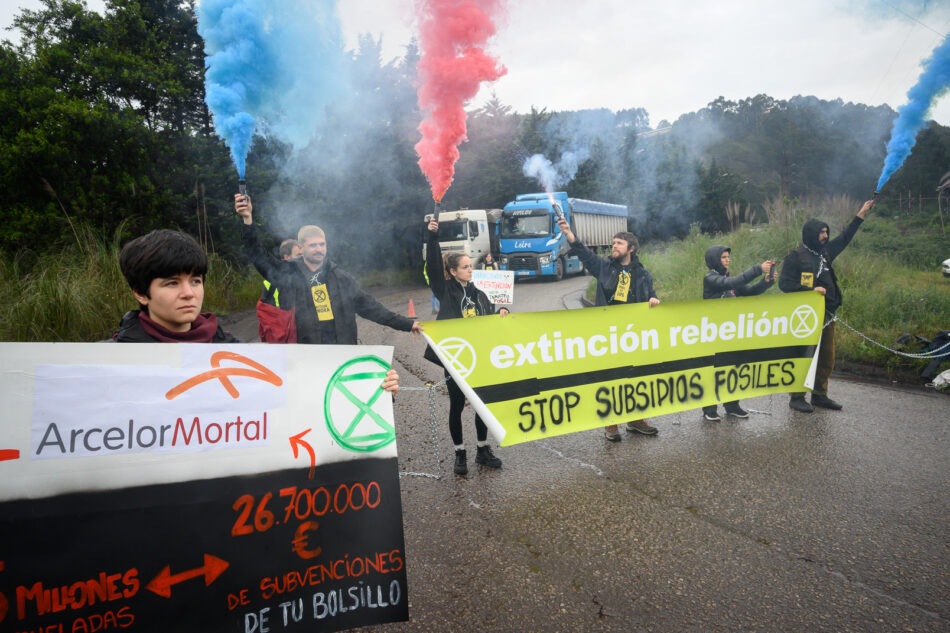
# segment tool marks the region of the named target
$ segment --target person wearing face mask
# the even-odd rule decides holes
[[[724,246],[716,245],[708,248],[705,254],[705,262],[709,269],[704,277],[703,284],[703,299],[714,299],[757,295],[766,291],[774,282],[773,270],[774,262],[767,260],[750,268],[739,275],[729,277],[729,266],[731,258],[731,248]],[[724,408],[727,414],[739,418],[749,418],[749,413],[741,408],[738,401],[724,402]],[[718,404],[703,407],[704,420],[718,422],[722,419],[718,412]],[[753,285],[750,281],[763,274],[763,278]]]
[[[806,402],[804,392],[791,393],[789,407],[800,412],[810,413],[814,411],[814,406],[835,410],[842,410],[842,405],[828,397],[828,381],[835,364],[834,335],[834,315],[842,303],[842,295],[831,264],[852,240],[875,201],[869,199],[861,208],[843,232],[833,239],[829,239],[829,224],[816,219],[807,220],[802,230],[802,243],[784,259],[778,287],[784,292],[817,291],[825,297],[825,309],[824,326],[819,346],[818,358],[811,403]]]
[[[495,307],[485,294],[472,283],[472,263],[470,257],[461,253],[449,253],[443,258],[438,240],[438,222],[434,215],[428,225],[426,256],[426,266],[432,291],[441,300],[437,320],[478,317],[495,313]],[[447,387],[450,399],[449,428],[455,448],[454,472],[458,475],[468,474],[467,456],[463,439],[461,416],[466,399],[462,391],[446,371]],[[487,427],[476,412],[475,419],[477,446],[475,462],[490,468],[501,468],[502,461],[493,454],[488,442],[488,432]],[[425,356],[428,360],[438,363],[438,359],[431,348],[427,348]],[[506,315],[509,311],[502,306],[498,314]]]

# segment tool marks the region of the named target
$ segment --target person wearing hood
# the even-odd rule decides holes
[[[835,364],[834,335],[835,327],[833,319],[842,302],[842,296],[832,264],[853,238],[875,201],[871,200],[865,202],[855,217],[840,235],[830,240],[828,223],[815,219],[808,220],[802,228],[802,243],[784,259],[778,287],[784,292],[817,291],[825,297],[825,309],[824,326],[820,340],[817,365],[810,405],[806,400],[804,392],[791,393],[789,407],[800,412],[810,413],[814,411],[814,406],[835,410],[842,410],[842,405],[828,397],[828,381]]]
[[[422,326],[413,320],[394,313],[362,290],[354,278],[327,258],[327,241],[324,233],[318,226],[308,225],[298,230],[298,240],[301,250],[301,258],[281,261],[266,252],[260,240],[257,227],[253,222],[253,208],[249,197],[235,194],[235,210],[243,221],[242,237],[247,254],[260,274],[281,289],[281,307],[293,308],[297,343],[357,345],[357,332],[356,315],[397,330],[410,331],[419,338]]]
[[[729,276],[728,272],[732,250],[727,246],[716,245],[708,248],[705,253],[705,260],[708,270],[703,280],[703,299],[715,299],[742,296],[753,296],[765,292],[774,282],[773,270],[774,262],[767,260],[750,268],[739,275]],[[749,418],[749,413],[741,408],[738,401],[723,403],[726,414],[741,418]],[[716,404],[703,407],[704,418],[708,421],[721,421]],[[754,284],[750,282],[761,274],[763,278]]]
[[[478,317],[496,313],[494,305],[485,294],[472,283],[472,263],[469,256],[458,252],[446,254],[444,260],[438,238],[438,221],[434,215],[428,225],[426,252],[426,266],[432,291],[441,299],[437,320]],[[449,428],[455,450],[454,474],[464,475],[468,473],[467,456],[463,439],[461,416],[465,403],[465,394],[445,370],[446,384],[450,399]],[[475,462],[490,468],[496,469],[502,466],[501,460],[493,454],[488,441],[488,428],[476,412],[475,419],[477,446]],[[425,359],[442,365],[430,346],[425,353]],[[507,308],[501,307],[498,314],[505,315],[509,312]]]
[[[571,253],[579,258],[587,270],[596,279],[595,306],[601,306],[648,302],[651,308],[661,303],[654,290],[653,279],[649,272],[642,266],[637,255],[639,244],[635,235],[630,232],[620,232],[614,235],[610,259],[599,258],[573,234],[567,221],[563,218],[558,220],[558,226],[571,245]],[[659,432],[644,419],[626,422],[625,428],[627,432],[654,436]],[[621,439],[617,424],[605,426],[605,440],[618,443]]]

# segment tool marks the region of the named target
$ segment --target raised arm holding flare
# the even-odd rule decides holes
[[[814,412],[814,406],[835,410],[842,410],[842,405],[827,396],[828,381],[835,362],[834,336],[835,326],[833,319],[842,302],[841,291],[831,264],[850,242],[860,227],[868,211],[873,207],[874,200],[867,200],[843,232],[833,239],[829,239],[829,226],[819,219],[808,220],[802,228],[802,243],[784,259],[778,287],[784,292],[816,291],[825,296],[825,314],[811,403],[806,402],[804,392],[792,393],[789,403],[790,408],[807,413]]]
[[[654,290],[652,277],[639,261],[637,254],[639,244],[635,234],[628,232],[620,232],[614,236],[610,259],[603,259],[597,256],[573,234],[567,221],[563,218],[558,220],[558,225],[571,245],[571,253],[577,255],[588,271],[596,280],[595,306],[601,306],[648,302],[651,308],[661,303]],[[625,427],[628,432],[649,435],[657,435],[657,429],[651,426],[644,420],[635,420],[627,423]],[[605,438],[613,443],[621,440],[617,424],[605,426]]]
[[[304,226],[299,230],[297,240],[301,250],[301,257],[294,260],[280,260],[267,253],[260,241],[257,228],[253,221],[253,208],[249,196],[235,194],[235,210],[244,222],[242,237],[246,253],[258,271],[281,290],[281,301],[287,300],[295,311],[297,342],[308,344],[335,344],[356,345],[358,341],[356,315],[397,330],[409,331],[419,337],[423,326],[407,318],[392,312],[362,290],[354,278],[327,258],[327,241],[324,233],[318,226]],[[398,389],[398,374],[390,369],[383,387],[395,394]]]
[[[428,225],[426,252],[426,265],[432,290],[441,299],[437,320],[478,317],[495,313],[495,307],[485,294],[472,283],[472,264],[469,256],[459,253],[449,253],[443,258],[438,240],[438,222],[434,216]],[[466,451],[464,447],[461,416],[465,403],[465,396],[446,370],[446,385],[450,398],[449,429],[455,448],[454,474],[464,475],[468,472]],[[488,429],[476,412],[475,421],[477,444],[476,463],[492,468],[501,468],[502,461],[493,454],[488,441]],[[426,358],[438,363],[437,357],[431,349],[427,349]],[[502,315],[508,314],[508,308],[502,307],[497,311]]]

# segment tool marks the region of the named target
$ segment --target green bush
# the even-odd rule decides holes
[[[103,340],[109,337],[126,311],[138,307],[117,263],[123,227],[119,226],[112,241],[106,241],[88,228],[80,228],[76,239],[58,251],[38,256],[26,250],[13,257],[0,256],[0,340],[26,342],[53,341],[58,342]],[[203,310],[220,312],[253,307],[260,292],[260,277],[235,268],[220,257],[211,255]]]

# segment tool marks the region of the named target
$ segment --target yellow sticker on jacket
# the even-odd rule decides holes
[[[477,316],[476,311],[474,307],[463,309],[462,314],[462,318],[472,318]]]
[[[630,288],[631,276],[629,272],[621,272],[619,276],[618,283],[613,299],[615,301],[626,303]]]
[[[322,284],[311,287],[312,297],[316,310],[319,321],[330,321],[334,319],[329,296],[327,289],[326,284]]]
[[[801,273],[801,277],[800,284],[805,287],[812,288],[814,284],[813,283],[813,277],[814,279],[813,273]]]

